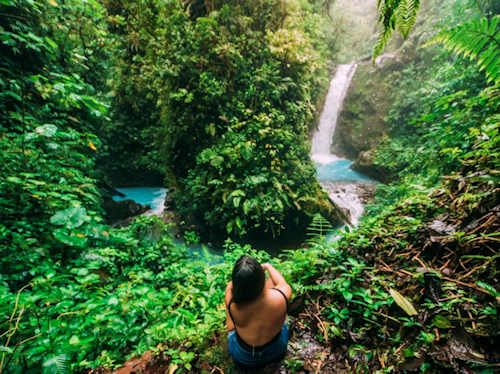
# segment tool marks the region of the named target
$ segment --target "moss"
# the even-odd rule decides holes
[[[391,85],[386,78],[391,71],[402,69],[402,65],[395,54],[394,57],[387,61],[381,66],[375,66],[370,62],[360,63],[352,82],[342,110],[339,117],[333,146],[336,153],[344,154],[351,158],[356,158],[360,152],[373,148],[380,142],[386,131],[387,127],[384,119],[390,107],[390,95]]]

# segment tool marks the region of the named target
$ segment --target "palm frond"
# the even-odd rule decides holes
[[[484,71],[489,82],[500,82],[500,16],[496,15],[490,19],[486,18],[476,19],[447,30],[440,34],[425,46],[441,42],[446,49],[464,57],[468,58],[476,63],[481,71]]]
[[[402,0],[397,10],[396,15],[397,19],[396,24],[398,30],[406,40],[407,36],[408,38],[409,33],[415,24],[420,3],[419,0]]]

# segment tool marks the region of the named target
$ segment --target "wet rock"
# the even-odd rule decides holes
[[[385,118],[392,102],[390,92],[394,83],[387,79],[387,75],[393,71],[401,70],[405,65],[401,60],[402,54],[394,53],[388,53],[378,57],[374,64],[370,61],[359,63],[356,73],[352,81],[339,117],[334,137],[333,151],[337,154],[342,154],[352,159],[356,158],[360,152],[366,151],[375,147],[380,143],[386,133],[387,129]]]
[[[391,174],[390,170],[382,166],[375,163],[373,159],[374,155],[372,151],[369,150],[367,151],[360,152],[354,163],[352,164],[351,169],[367,175],[379,181],[384,182],[389,182],[391,179]]]
[[[357,223],[364,210],[364,206],[373,199],[376,186],[374,183],[349,182],[321,182],[321,186],[327,191],[330,199],[334,201],[335,204],[346,211],[349,218],[349,223]]]
[[[449,234],[455,232],[455,226],[450,224],[448,224],[438,219],[436,219],[428,226],[431,230],[438,234],[442,235]]]
[[[121,201],[115,201],[110,197],[104,200],[103,208],[106,212],[106,216],[110,222],[114,222],[136,216],[141,214],[152,208],[148,205],[143,205],[129,199]]]

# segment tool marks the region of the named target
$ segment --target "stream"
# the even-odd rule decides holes
[[[329,196],[339,207],[348,211],[350,216],[352,226],[356,226],[363,212],[368,190],[372,190],[375,182],[367,176],[350,169],[353,161],[338,156],[331,152],[331,146],[335,135],[336,123],[351,82],[357,67],[355,62],[339,65],[331,82],[317,129],[313,135],[312,140],[311,158],[315,163],[318,174],[318,180]]]

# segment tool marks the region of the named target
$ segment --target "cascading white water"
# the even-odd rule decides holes
[[[317,164],[319,180],[324,189],[328,192],[330,198],[340,207],[349,211],[352,225],[356,225],[364,210],[364,205],[360,198],[361,190],[359,182],[367,182],[367,177],[353,171],[348,168],[352,162],[331,153],[330,151],[332,143],[338,116],[342,108],[343,102],[357,67],[357,63],[353,62],[349,64],[339,65],[335,74],[331,81],[329,90],[324,105],[317,131],[313,135],[312,141],[311,158]]]
[[[313,134],[311,156],[313,161],[322,164],[328,164],[340,158],[332,154],[330,150],[338,116],[351,81],[357,68],[357,64],[353,62],[349,64],[339,65],[335,75],[331,81],[329,89],[321,116],[317,131]]]

